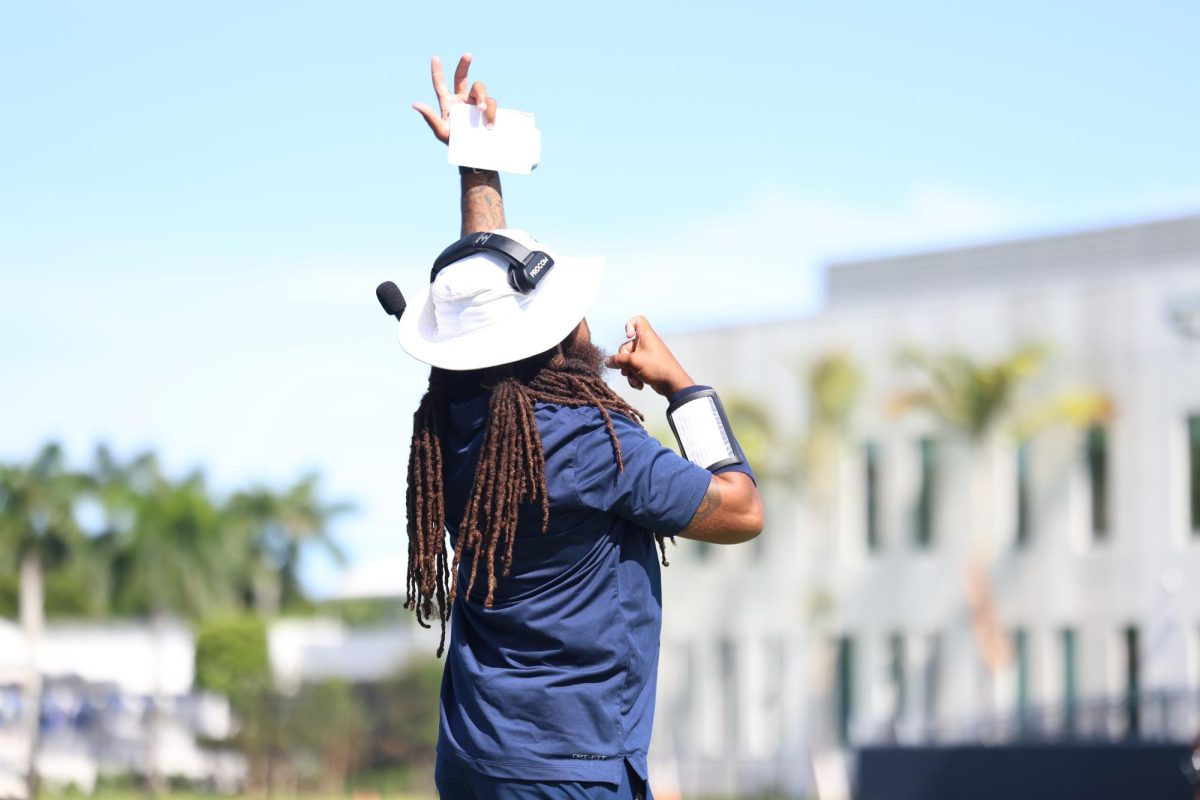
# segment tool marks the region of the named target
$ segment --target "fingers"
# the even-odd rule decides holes
[[[626,324],[626,337],[640,339],[650,335],[655,335],[654,331],[649,322],[643,315],[638,315],[631,318]]]
[[[634,370],[630,368],[624,368],[620,370],[620,374],[626,379],[631,388],[639,391],[644,388],[644,383]]]
[[[435,56],[431,59],[431,75],[434,89],[437,96],[442,120],[448,120],[451,106],[456,102],[464,100],[477,106],[484,119],[485,125],[490,128],[495,124],[497,109],[496,100],[488,97],[485,86],[481,81],[477,81],[468,89],[468,74],[472,59],[471,53],[464,53],[456,66],[453,82],[453,95],[448,89],[445,82],[442,65],[439,57]],[[435,127],[435,131],[444,142],[448,136],[443,136],[442,131]]]
[[[444,79],[442,64],[438,56],[433,56],[431,60],[431,74],[434,91],[438,99],[442,119],[448,118],[449,112],[448,92]]]
[[[414,103],[412,106],[424,119],[439,140],[446,142],[449,135],[448,124],[443,118],[428,105],[423,103]]]
[[[485,86],[482,81],[476,81],[471,88],[468,102],[477,106],[481,114],[485,116],[485,122],[489,127],[494,124],[495,108],[495,101],[488,98]],[[487,117],[489,110],[489,100],[491,117]]]
[[[626,351],[620,351],[607,359],[606,364],[609,368],[620,369],[624,372],[628,368],[632,368],[633,364],[634,354]]]
[[[461,57],[456,68],[454,78],[454,93],[461,96],[467,92],[467,77],[472,58],[471,53],[464,53]]]

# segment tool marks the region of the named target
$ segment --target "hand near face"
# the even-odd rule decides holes
[[[636,316],[627,322],[625,328],[627,341],[620,346],[617,353],[609,358],[607,364],[610,368],[619,369],[632,388],[640,390],[647,384],[656,392],[669,398],[673,393],[694,383],[675,357],[644,316]]]

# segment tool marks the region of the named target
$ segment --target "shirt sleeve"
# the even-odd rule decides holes
[[[617,514],[659,534],[671,536],[686,527],[694,515],[709,486],[712,476],[708,471],[686,460],[663,446],[634,421],[615,413],[610,414],[621,448],[624,470],[619,469],[610,437],[598,408],[577,409],[582,416],[581,432],[575,439],[575,456],[573,460],[574,485],[578,501],[586,507]]]

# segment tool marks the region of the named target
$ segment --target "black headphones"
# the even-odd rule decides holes
[[[439,272],[447,266],[479,251],[491,252],[501,256],[509,264],[508,281],[512,288],[524,294],[531,293],[554,265],[554,259],[543,251],[532,251],[513,239],[492,232],[471,233],[446,248],[435,261],[431,271],[430,282],[434,281]]]
[[[531,293],[554,265],[554,259],[543,251],[531,251],[518,242],[502,235],[489,232],[469,234],[445,249],[434,262],[430,277],[431,284],[443,268],[476,252],[483,251],[495,253],[503,257],[509,266],[508,282],[516,290],[524,294]],[[394,282],[388,281],[377,286],[376,295],[385,311],[398,319],[403,315],[407,304],[401,292]]]

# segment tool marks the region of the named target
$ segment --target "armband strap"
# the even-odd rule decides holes
[[[754,475],[733,432],[717,392],[710,387],[697,385],[680,390],[671,396],[667,414],[669,424],[684,458],[714,473],[737,471],[746,474],[754,481]]]

